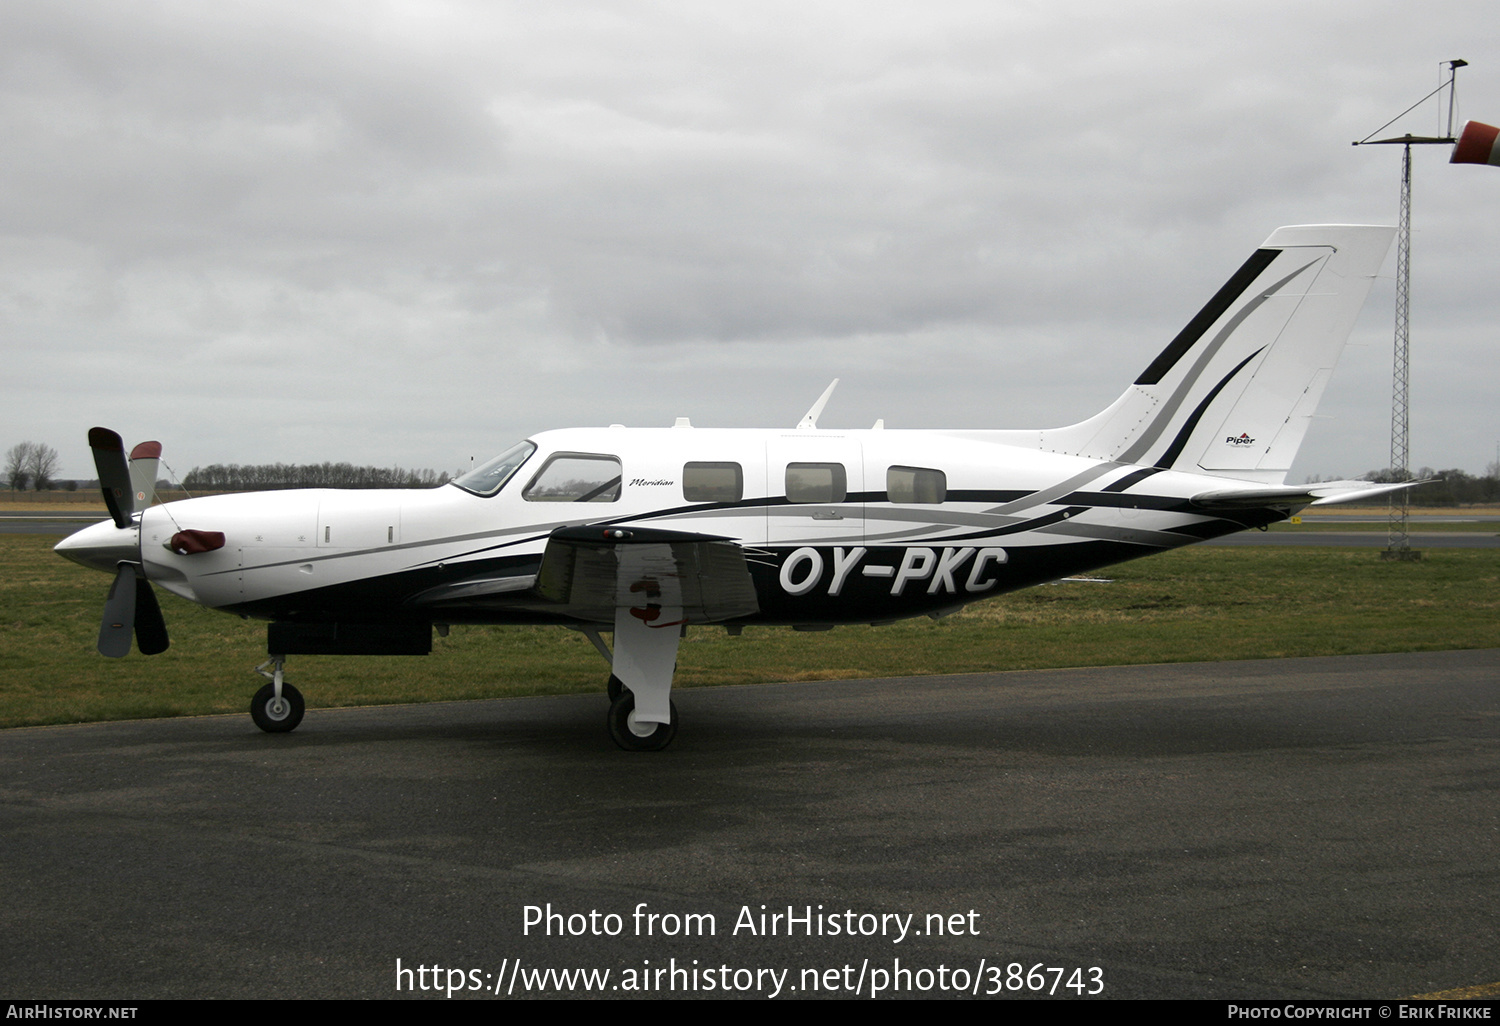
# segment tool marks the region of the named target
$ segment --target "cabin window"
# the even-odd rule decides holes
[[[786,496],[790,503],[818,503],[843,502],[847,494],[847,480],[845,467],[838,463],[790,463],[786,469]]]
[[[899,466],[892,466],[887,470],[887,498],[892,503],[927,504],[940,504],[946,500],[946,474],[939,470]]]
[[[560,453],[552,456],[526,487],[522,496],[529,502],[615,502],[620,497],[621,465],[617,457],[606,455]]]
[[[535,445],[527,440],[513,446],[500,455],[454,480],[452,483],[476,495],[487,497],[497,494],[500,490],[536,449]]]
[[[741,465],[736,462],[687,462],[684,467],[682,482],[683,498],[689,502],[714,502],[727,503],[738,502],[743,496],[743,473]]]

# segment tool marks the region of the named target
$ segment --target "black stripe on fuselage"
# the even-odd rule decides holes
[[[1150,477],[1162,472],[1163,468],[1157,467],[1147,467],[1133,471],[1104,488],[1102,492],[1121,492]]]
[[[1287,519],[1292,512],[1288,507],[1267,507],[1229,511],[1216,511],[1210,515],[1201,510],[1195,512],[1212,518],[1161,528],[1164,532],[1191,537],[1196,541],[1212,539],[1250,529],[1258,529]]]

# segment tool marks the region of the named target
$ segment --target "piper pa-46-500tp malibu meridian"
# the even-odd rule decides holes
[[[981,599],[1287,518],[1304,506],[1344,501],[1405,487],[1352,481],[1288,487],[1284,480],[1394,232],[1384,226],[1300,226],[1276,230],[1112,405],[1081,424],[1042,430],[833,430],[817,427],[826,393],[793,430],[623,427],[540,432],[447,485],[430,490],[304,490],[215,496],[151,505],[160,445],[142,442],[127,460],[118,434],[96,427],[89,436],[112,519],[76,533],[55,547],[66,558],[116,575],[104,611],[98,649],[111,656],[165,649],[169,641],[150,582],[200,605],[269,621],[267,684],[253,698],[251,716],[266,732],[290,731],[303,717],[303,699],[283,678],[285,656],[299,654],[425,654],[449,624],[555,624],[582,630],[610,662],[608,730],[617,744],[629,750],[659,750],[671,742],[679,722],[670,694],[679,640],[688,625],[786,625],[806,629],[946,614]]]

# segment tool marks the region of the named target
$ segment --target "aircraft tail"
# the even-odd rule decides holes
[[[1369,226],[1299,226],[1278,228],[1113,404],[1086,422],[1041,432],[1041,448],[1121,462],[1196,472],[1209,472],[1277,485],[1284,481],[1328,380],[1393,238],[1394,228]]]

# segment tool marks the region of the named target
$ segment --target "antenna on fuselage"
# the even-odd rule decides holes
[[[798,430],[811,430],[817,428],[817,420],[839,382],[839,378],[835,378],[797,425]]]

